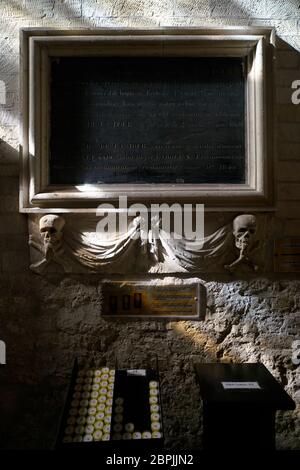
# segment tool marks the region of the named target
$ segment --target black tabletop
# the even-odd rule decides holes
[[[200,393],[204,403],[210,405],[260,406],[265,408],[269,408],[283,410],[290,410],[295,409],[295,403],[264,365],[260,363],[226,364],[219,363],[208,363],[204,364],[194,364],[196,374],[200,387]]]

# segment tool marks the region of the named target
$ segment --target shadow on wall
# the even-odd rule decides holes
[[[17,171],[17,176],[19,173],[19,151],[14,148],[6,142],[4,140],[0,139],[0,164],[1,166],[14,165]]]
[[[24,251],[26,246],[27,261],[28,263],[27,242],[24,237],[28,235],[27,223],[27,219],[25,215],[19,214],[19,152],[6,142],[0,139],[0,242],[0,252],[2,255],[2,265],[0,262],[0,271],[9,272],[20,271],[21,265],[21,258],[15,263],[11,263],[12,259],[7,259],[10,257],[9,253]],[[24,264],[22,269],[26,269]]]
[[[251,328],[243,329],[241,336],[235,338],[233,326],[239,324],[241,330],[244,323],[249,320],[249,312],[232,312],[229,319],[225,309],[220,304],[205,322],[129,322],[107,322],[101,318],[99,280],[92,276],[48,276],[44,278],[34,275],[23,278],[14,278],[5,287],[11,304],[17,297],[19,305],[22,298],[33,299],[32,304],[22,309],[23,324],[16,330],[20,311],[7,305],[7,333],[11,336],[7,346],[10,353],[10,369],[5,369],[7,375],[1,387],[9,403],[7,409],[3,401],[1,413],[4,438],[1,442],[1,446],[34,447],[49,448],[53,444],[74,356],[97,357],[102,356],[104,361],[113,366],[117,355],[121,367],[143,367],[147,365],[155,366],[155,355],[157,354],[161,373],[165,428],[168,448],[198,448],[201,444],[201,411],[199,393],[193,370],[193,362],[241,362],[259,360],[261,338],[265,338],[265,331],[260,331],[262,337],[256,342],[257,330]],[[292,428],[296,414],[283,414],[281,431],[282,435],[292,435]],[[260,328],[263,324],[273,320],[267,317],[268,309],[266,305],[256,317]],[[221,286],[214,292],[216,304],[221,298],[227,301]],[[245,292],[238,292],[242,297],[254,290],[244,285]],[[235,297],[232,292],[229,303],[233,304]],[[256,285],[267,289],[267,283]],[[276,324],[281,325],[280,319],[275,319]],[[234,348],[231,354],[230,341]]]

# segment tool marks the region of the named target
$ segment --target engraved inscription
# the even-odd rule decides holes
[[[50,163],[50,184],[115,183],[226,183],[239,184],[246,182],[245,121],[245,85],[243,60],[239,58],[145,58],[139,57],[117,58],[68,58],[52,59]]]

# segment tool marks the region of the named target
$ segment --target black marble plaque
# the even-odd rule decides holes
[[[208,183],[235,184],[246,183],[245,118],[245,83],[243,58],[210,58],[102,57],[53,58],[51,69],[51,108],[50,169],[50,184],[141,183],[194,183],[199,184]]]

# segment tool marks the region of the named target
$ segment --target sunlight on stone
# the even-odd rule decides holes
[[[12,147],[13,149],[18,150],[19,150],[19,129],[12,126],[6,126],[2,125],[1,120],[0,118],[0,144],[2,140]]]
[[[179,334],[194,344],[196,348],[201,348],[210,358],[210,360],[217,358],[219,355],[219,348],[220,344],[210,337],[209,332],[199,331],[198,328],[193,325],[194,322],[187,321],[183,322],[178,322],[171,325],[177,332]],[[227,350],[223,351],[220,361],[223,362],[240,362],[244,361],[253,362],[257,361],[256,349],[254,343],[247,344],[247,347],[240,351],[240,345],[232,343],[233,344],[228,344]],[[266,356],[270,362],[270,357],[265,350]]]
[[[83,183],[83,184],[75,186],[76,189],[80,192],[91,192],[93,190],[98,190],[97,187],[97,185],[95,185],[87,183]]]
[[[0,80],[0,105],[6,104],[6,86],[3,80]]]
[[[175,331],[176,331],[182,336],[188,339],[192,343],[201,348],[205,352],[206,352],[211,356],[216,357],[217,353],[218,344],[215,343],[206,333],[197,331],[191,328],[191,322],[186,321],[184,322],[177,322],[172,325]],[[229,357],[233,360],[236,360],[236,358]]]
[[[128,1],[120,0],[115,0],[111,1],[107,0],[94,0],[92,1],[82,3],[82,13],[84,17],[97,17],[102,16],[123,18],[121,17],[149,17],[165,15],[172,15],[177,0],[166,0],[162,2],[159,0],[126,0]]]
[[[276,35],[296,50],[300,52],[300,38],[298,34],[298,22],[295,18],[300,20],[299,7],[299,2],[292,0],[278,1],[266,2],[266,10],[264,10],[264,2],[261,1],[256,3],[246,0],[231,0],[231,4],[233,8],[240,11],[240,15],[250,18],[248,25],[251,27],[267,27],[275,29]],[[234,19],[234,23],[236,23],[236,16]],[[276,20],[276,18],[280,18],[280,20]]]
[[[1,91],[0,93],[0,121],[2,126],[3,124],[3,127],[18,127],[19,123],[18,116],[13,114],[12,112],[2,108],[6,103],[1,103]]]

